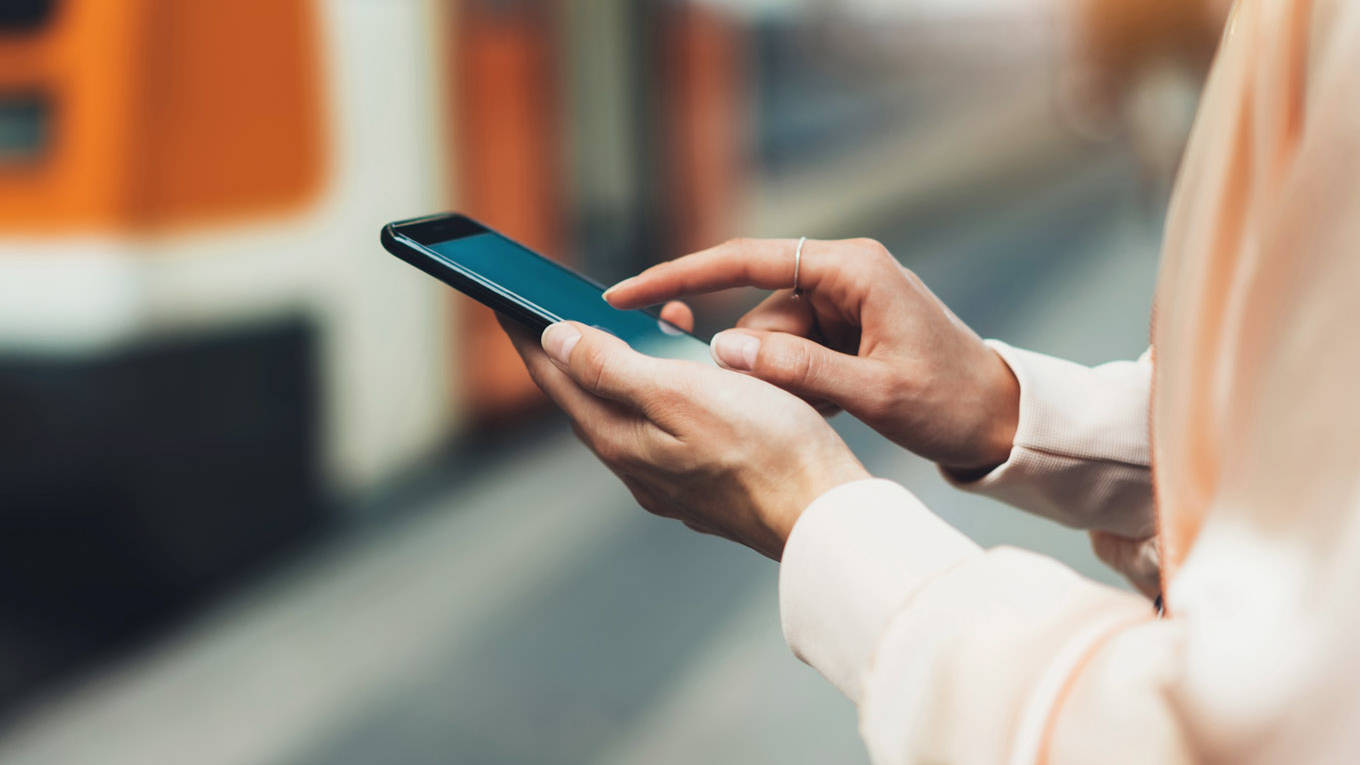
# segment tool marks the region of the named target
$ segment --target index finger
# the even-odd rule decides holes
[[[635,276],[618,283],[605,292],[605,299],[616,308],[629,309],[654,304],[688,295],[744,286],[772,289],[793,287],[798,239],[734,239],[711,248],[651,267]],[[827,243],[807,239],[804,245],[798,276],[799,286],[809,289],[815,286],[823,271]]]

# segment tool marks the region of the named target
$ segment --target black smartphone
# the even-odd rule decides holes
[[[538,332],[559,321],[571,320],[594,326],[618,336],[639,352],[658,357],[706,361],[711,359],[706,342],[665,321],[650,311],[613,309],[603,298],[604,286],[541,255],[499,233],[463,215],[448,213],[390,223],[383,227],[380,241],[390,253],[497,311],[507,315]]]

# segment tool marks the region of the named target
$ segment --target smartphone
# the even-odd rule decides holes
[[[382,228],[381,243],[390,253],[495,310],[509,316],[537,332],[558,321],[573,320],[613,333],[638,351],[652,356],[712,362],[706,342],[644,310],[616,310],[603,299],[604,286],[543,256],[466,216],[449,213],[389,223]]]

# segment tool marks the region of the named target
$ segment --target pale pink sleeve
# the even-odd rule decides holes
[[[792,650],[842,690],[859,708],[860,732],[873,762],[883,765],[915,763],[1023,763],[1354,762],[1360,743],[1354,725],[1360,664],[1353,657],[1358,630],[1356,559],[1360,558],[1357,502],[1289,506],[1296,519],[1260,524],[1231,506],[1220,507],[1171,589],[1175,618],[1157,620],[1147,600],[1084,579],[1051,559],[1011,548],[981,549],[927,510],[910,492],[891,482],[871,479],[838,487],[816,500],[799,519],[784,551],[779,587],[783,631]],[[1322,519],[1349,521],[1338,528]],[[1321,524],[1333,529],[1320,538]]]
[[[1089,582],[1054,561],[1009,547],[984,551],[926,509],[911,493],[895,483],[874,479],[837,487],[820,498],[801,516],[786,547],[779,579],[784,636],[797,657],[814,666],[859,706],[863,738],[875,763],[949,762],[956,763],[1033,762],[1046,740],[1051,714],[1079,666],[1116,631],[1154,619],[1149,603],[1139,597]]]
[[[1019,420],[1011,454],[1006,462],[977,480],[961,481],[947,471],[943,474],[955,487],[988,496],[1074,528],[1103,531],[1136,540],[1153,536],[1155,529],[1149,455],[1148,418],[1152,364],[1148,353],[1136,361],[1116,361],[1093,368],[989,340],[990,344],[1013,370],[1021,389]]]

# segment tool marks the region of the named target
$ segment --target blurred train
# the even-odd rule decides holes
[[[372,504],[364,502],[439,460],[468,428],[501,422],[535,402],[531,387],[488,314],[381,252],[376,235],[385,221],[458,206],[557,256],[569,240],[589,243],[594,252],[634,250],[645,232],[628,223],[656,186],[641,187],[651,171],[633,160],[645,151],[631,105],[600,103],[599,89],[560,76],[555,55],[566,27],[555,3],[410,0],[17,0],[0,5],[0,658],[0,706],[84,660],[123,646]],[[596,212],[586,231],[569,232],[563,211],[570,136],[561,123],[574,107],[581,129],[611,131],[634,151],[582,173],[577,202]],[[644,9],[608,2],[570,33],[601,44],[587,72],[626,79],[635,50],[613,22]]]
[[[389,479],[446,440],[458,411],[454,369],[456,320],[441,289],[374,256],[375,233],[384,220],[449,204],[442,47],[443,8],[421,0],[363,1],[241,0],[184,3],[177,0],[25,0],[0,6],[0,423],[0,656],[0,699],[91,653],[118,646],[332,522],[339,498]]]

